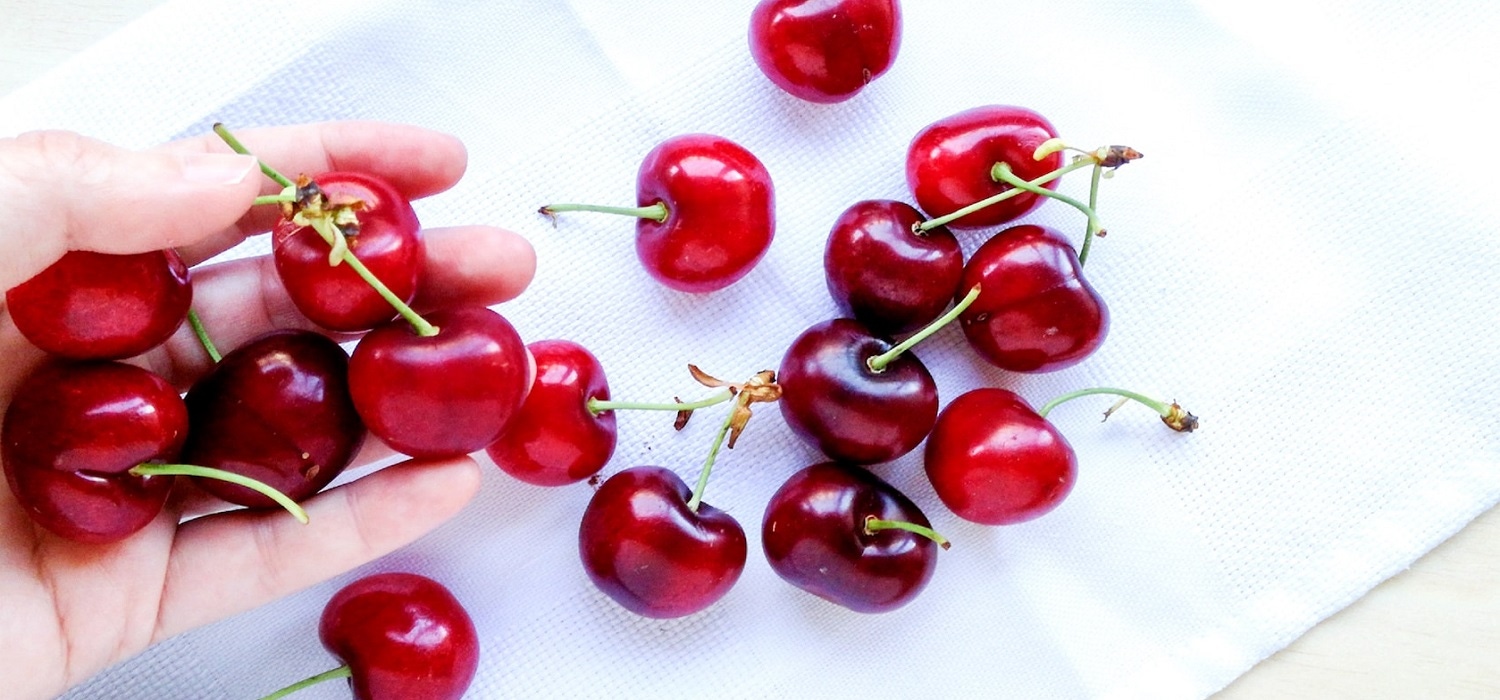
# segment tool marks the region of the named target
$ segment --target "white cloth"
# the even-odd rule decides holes
[[[591,587],[577,560],[576,527],[590,488],[529,488],[492,469],[481,495],[454,523],[369,568],[162,644],[70,693],[68,698],[252,698],[335,664],[316,641],[316,617],[333,590],[362,572],[406,569],[437,577],[470,607],[482,636],[483,658],[470,697],[1204,697],[1409,563],[1500,499],[1498,204],[1489,190],[1493,99],[1500,89],[1489,48],[1500,29],[1500,5],[1492,2],[989,2],[907,2],[904,41],[893,68],[853,101],[825,107],[782,95],[754,67],[744,39],[751,1],[636,3],[589,0],[486,2],[211,2],[175,0],[0,103],[0,133],[59,126],[135,147],[202,132],[218,120],[239,127],[352,117],[408,121],[456,133],[471,147],[471,170],[459,188],[417,204],[425,224],[491,223],[518,229],[538,247],[539,275],[523,298],[500,307],[528,340],[570,337],[599,355],[617,397],[648,401],[699,394],[686,364],[734,379],[777,365],[790,338],[833,313],[819,263],[831,221],[862,198],[905,198],[904,148],[922,125],[971,106],[1005,102],[1040,110],[1077,146],[1124,142],[1147,154],[1104,185],[1100,210],[1111,235],[1095,242],[1087,272],[1114,312],[1105,347],[1081,366],[1045,376],[1011,376],[979,362],[952,328],[917,348],[947,400],[982,383],[1013,387],[1037,404],[1070,389],[1110,384],[1178,400],[1204,418],[1199,434],[1175,435],[1139,406],[1098,422],[1108,399],[1082,400],[1053,414],[1081,457],[1078,485],[1060,509],[1032,523],[995,529],[961,522],[935,499],[917,453],[875,470],[910,494],[955,546],[942,554],[933,583],[912,605],[881,617],[849,613],[780,582],[758,551],[763,504],[785,476],[819,458],[788,431],[775,408],[761,407],[736,450],[722,454],[706,499],[737,516],[751,537],[751,556],[739,585],[709,612],[670,622],[634,618]],[[634,258],[630,221],[580,213],[552,227],[533,210],[553,200],[631,204],[638,160],[662,138],[687,131],[717,132],[746,146],[766,163],[777,185],[778,236],[759,268],[731,289],[704,297],[671,293],[648,279]],[[608,471],[651,462],[696,475],[716,420],[673,434],[659,414],[621,415],[619,450]],[[1083,223],[1075,211],[1052,202],[1028,218],[1078,235]],[[340,683],[298,697],[348,697]],[[1062,190],[1083,194],[1088,178],[1073,175]],[[231,254],[263,252],[262,239]]]

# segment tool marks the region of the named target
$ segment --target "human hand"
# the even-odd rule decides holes
[[[102,670],[178,633],[242,612],[366,563],[418,538],[458,512],[475,494],[481,477],[473,460],[460,458],[395,464],[305,501],[311,524],[301,525],[282,511],[228,511],[194,517],[210,506],[206,496],[181,479],[166,509],[150,525],[121,542],[94,546],[63,540],[32,523],[9,489],[0,489],[0,674],[9,698],[51,698]],[[136,153],[66,132],[38,132],[0,141],[0,288],[10,289],[74,249],[124,254],[173,247],[193,266],[270,227],[278,214],[275,207],[250,207],[255,196],[280,190],[258,172],[253,157],[232,155],[212,134]],[[384,177],[412,199],[443,191],[457,182],[467,163],[463,145],[451,137],[408,126],[363,122],[343,122],[245,131],[238,136],[261,157],[288,175],[355,169]],[[524,238],[498,228],[471,226],[424,231],[428,267],[414,305],[419,310],[462,303],[495,304],[515,297],[530,283],[536,255]],[[289,299],[269,258],[256,256],[193,269],[194,308],[220,347],[228,350],[272,328],[311,328]],[[165,345],[129,362],[152,369],[183,391],[213,363],[186,324]],[[46,357],[20,335],[6,310],[0,317],[0,413],[9,406],[15,388]],[[371,440],[351,469],[388,457],[391,451]]]

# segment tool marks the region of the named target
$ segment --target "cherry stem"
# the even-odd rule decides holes
[[[649,206],[635,207],[625,207],[571,203],[563,203],[546,205],[538,209],[538,213],[551,217],[563,212],[593,212],[620,215],[653,220],[659,223],[665,222],[669,216],[668,208],[662,201]]]
[[[914,533],[926,537],[936,543],[945,550],[951,548],[951,543],[944,537],[931,528],[909,522],[878,519],[875,515],[870,515],[865,518],[864,528],[866,534],[871,535],[883,530],[900,530]]]
[[[1073,399],[1091,395],[1110,395],[1123,397],[1121,401],[1104,413],[1106,420],[1124,401],[1134,401],[1151,409],[1159,414],[1163,422],[1174,430],[1181,432],[1192,432],[1198,427],[1199,419],[1176,403],[1163,402],[1135,392],[1111,387],[1095,387],[1070,392],[1053,399],[1037,411],[1038,415],[1045,419],[1051,411],[1059,405]]]
[[[728,401],[736,395],[733,391],[725,390],[724,392],[690,403],[651,403],[602,400],[591,398],[587,400],[586,405],[591,414],[596,415],[606,411],[623,410],[689,411],[708,407]]]
[[[207,353],[216,365],[223,359],[221,354],[211,339],[204,325],[195,310],[190,308],[187,315],[187,319],[195,335]]]
[[[1019,190],[1023,190],[1058,200],[1076,208],[1087,216],[1088,224],[1085,239],[1079,251],[1079,260],[1082,265],[1086,259],[1089,244],[1101,228],[1098,216],[1093,207],[1072,197],[1035,185],[1018,177],[1007,163],[1002,162],[996,164],[992,170],[992,178],[1004,182]],[[1078,165],[1096,165],[1096,176],[1098,171],[1097,162],[1089,159],[1080,159],[1073,164]]]
[[[352,677],[352,669],[347,664],[326,672],[309,677],[279,690],[259,700],[277,700],[304,689],[330,680]]]
[[[294,203],[296,200],[296,195],[294,190],[288,191],[284,190],[283,192],[273,195],[264,195],[256,197],[253,202],[253,205],[261,205]]]
[[[212,129],[229,147],[237,153],[244,155],[254,155],[221,123],[215,123]],[[262,173],[284,187],[294,187],[295,183],[261,160],[259,164]]]
[[[309,523],[309,517],[303,508],[284,494],[261,481],[225,470],[195,465],[146,463],[135,466],[127,472],[134,476],[180,476],[215,479],[251,489],[270,498],[289,512],[302,524]]]
[[[1091,174],[1090,189],[1088,204],[1089,211],[1094,212],[1094,216],[1089,222],[1082,245],[1081,244],[1079,254],[1080,266],[1087,258],[1088,252],[1095,237],[1103,233],[1102,229],[1092,229],[1098,225],[1097,207],[1099,187],[1104,170],[1103,164],[1096,161]]]
[[[923,232],[945,225],[959,218],[1030,191],[1013,187],[997,194],[969,205],[949,214],[922,222],[913,227],[914,231]],[[1090,165],[1092,161],[1080,160],[1061,167],[1025,183],[1038,187],[1059,178],[1068,173]]]
[[[975,285],[962,300],[947,313],[932,322],[886,352],[868,359],[866,364],[870,370],[876,373],[883,372],[888,365],[917,344],[929,337],[961,315],[977,298],[980,292],[980,285]]]
[[[736,412],[732,409],[727,415],[717,434],[708,456],[701,470],[690,499],[687,504],[688,508],[696,513],[701,502],[711,472],[719,452],[732,425]]]

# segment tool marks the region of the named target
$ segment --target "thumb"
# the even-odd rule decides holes
[[[29,132],[12,139],[0,139],[0,200],[8,210],[6,230],[0,232],[0,284],[6,290],[31,277],[72,249],[118,254],[138,253],[190,244],[235,223],[251,206],[261,187],[255,157],[235,154],[176,153],[161,151],[133,151],[67,131]]]

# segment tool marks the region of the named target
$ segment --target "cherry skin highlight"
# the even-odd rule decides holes
[[[527,349],[512,325],[499,314],[486,307],[455,307],[425,315],[427,320],[439,329],[435,336],[420,336],[403,320],[392,321],[369,332],[357,345],[349,362],[350,391],[355,407],[371,433],[402,454],[420,458],[452,457],[479,451],[496,440],[524,400],[531,381]]]
[[[564,340],[542,340],[527,345],[536,367],[532,387],[519,411],[509,422],[500,438],[485,449],[500,469],[520,480],[537,486],[557,486],[581,481],[599,472],[613,455],[617,441],[616,419],[613,410],[594,415],[586,406],[590,399],[609,401],[610,394],[603,367],[592,353],[579,344]]]
[[[347,353],[333,340],[310,331],[278,330],[261,336],[226,354],[210,373],[195,383],[186,396],[191,428],[181,456],[184,462],[240,474],[267,484],[299,503],[323,489],[347,467],[363,444],[366,433],[349,393]],[[280,507],[273,500],[250,489],[215,479],[198,479],[196,486],[230,503],[263,508]]]
[[[889,200],[865,200],[852,205],[841,214],[831,229],[824,256],[825,281],[833,299],[843,313],[860,321],[877,334],[890,335],[915,330],[939,317],[956,294],[964,265],[961,248],[950,230],[941,226],[919,233],[912,228],[926,219],[907,203]]]
[[[983,285],[979,297],[960,315],[960,323],[971,346],[985,359],[1000,368],[1017,372],[1046,372],[1066,368],[1084,360],[1102,345],[1109,329],[1109,311],[1103,299],[1085,279],[1076,252],[1062,234],[1048,227],[1024,225],[1004,230],[980,246],[966,265],[960,287],[966,290],[976,284]]]
[[[330,245],[310,226],[299,226],[284,218],[273,230],[273,256],[277,272],[297,308],[312,322],[331,331],[359,333],[396,318],[397,311],[347,264],[329,265]],[[329,208],[357,201],[358,231],[346,234],[350,251],[399,298],[409,304],[417,290],[425,255],[421,242],[419,221],[409,201],[382,178],[355,172],[332,172],[318,175],[313,181],[322,192]]]
[[[989,525],[1006,525],[1034,519],[1054,509],[1070,492],[1077,476],[1076,454],[1062,434],[1015,393],[999,388],[980,388],[961,395],[943,409],[925,446],[925,470],[936,493],[947,507],[966,520]]]
[[[693,493],[677,474],[660,467],[642,466],[624,470],[604,481],[586,507],[579,530],[579,552],[587,575],[599,589],[627,610],[649,618],[676,618],[704,610],[729,592],[741,575],[747,558],[747,541],[743,529],[731,515],[702,502],[695,513],[687,504]]]
[[[319,638],[326,648],[350,667],[352,692],[358,700],[459,700],[467,690],[478,667],[480,648],[477,632],[470,615],[446,587],[428,578],[410,573],[382,573],[359,579],[336,593],[325,607],[319,625]]]
[[[817,103],[836,103],[850,99],[890,68],[899,51],[902,26],[900,6],[896,0],[761,0],[752,12],[749,31],[750,53],[763,73],[781,89],[801,99]]]
[[[141,463],[176,460],[188,430],[188,413],[175,388],[158,376],[141,368],[116,362],[44,365],[20,384],[0,428],[0,455],[10,488],[20,504],[36,523],[60,537],[84,543],[108,543],[122,540],[149,524],[161,511],[173,484],[171,476],[135,476],[127,472]]]
[[[932,123],[917,134],[909,145],[906,164],[906,180],[919,207],[932,217],[942,216],[1012,188],[992,179],[992,167],[999,162],[1008,163],[1018,177],[1033,180],[1062,166],[1062,154],[1054,153],[1037,162],[1032,154],[1044,142],[1057,136],[1055,129],[1042,115],[1022,107],[991,105],[967,110]],[[1044,197],[1028,192],[961,217],[948,225],[956,229],[985,228],[1014,220],[1040,205]],[[1044,186],[1055,189],[1056,179]]]
[[[131,255],[115,255],[84,251],[71,251],[36,276],[6,292],[6,307],[21,334],[35,345],[53,356],[82,360],[107,360],[134,357],[161,344],[181,326],[191,305],[192,293],[189,269],[177,253],[171,249]]]
[[[926,586],[935,571],[939,544],[925,536],[901,529],[869,530],[866,520],[900,521],[930,527],[927,517],[905,495],[863,468],[829,462],[808,467],[792,475],[771,498],[763,518],[762,543],[767,560],[778,576],[801,589],[857,612],[876,613],[897,609],[914,599]]]

